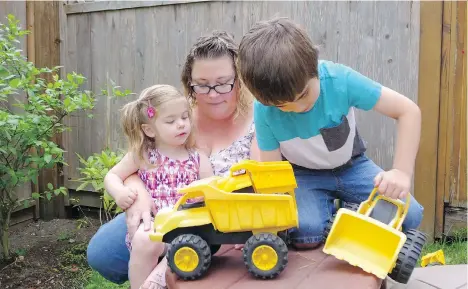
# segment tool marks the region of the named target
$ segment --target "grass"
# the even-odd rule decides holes
[[[100,274],[95,271],[93,271],[90,276],[88,284],[83,288],[88,289],[128,289],[130,286],[129,282],[127,282],[121,285],[118,285],[110,282],[103,278]]]
[[[439,250],[443,250],[444,255],[446,264],[447,265],[468,264],[467,249],[467,230],[466,228],[454,232],[452,237],[448,238],[444,238],[443,240],[432,243],[427,243],[423,249],[421,256],[438,251]],[[417,264],[420,265],[420,259]]]

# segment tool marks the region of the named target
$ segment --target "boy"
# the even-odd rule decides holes
[[[405,200],[410,188],[415,160],[419,144],[421,116],[418,106],[406,97],[362,75],[348,67],[328,61],[318,61],[318,52],[304,30],[294,23],[284,18],[256,23],[241,40],[238,61],[240,74],[244,84],[256,98],[254,106],[254,120],[261,161],[279,161],[284,157],[293,165],[298,185],[296,192],[299,217],[299,229],[290,231],[290,241],[297,248],[316,247],[322,241],[324,228],[333,212],[333,200],[337,198],[352,203],[359,203],[367,199],[374,187],[378,187],[380,193],[389,197]],[[390,171],[384,171],[364,155],[366,149],[356,127],[354,107],[364,110],[373,110],[398,120],[398,139],[393,167]],[[421,222],[423,209],[411,195],[410,207],[402,230],[417,228]]]

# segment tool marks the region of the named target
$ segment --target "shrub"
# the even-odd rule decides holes
[[[60,67],[50,68],[38,68],[21,54],[21,50],[17,48],[18,38],[28,34],[27,30],[22,30],[18,25],[19,21],[12,15],[8,15],[8,24],[0,24],[0,128],[0,194],[0,220],[3,254],[6,259],[10,257],[9,234],[9,225],[12,211],[19,206],[26,205],[32,199],[20,200],[16,192],[18,187],[31,181],[36,182],[40,170],[44,168],[52,168],[58,164],[65,164],[63,157],[63,150],[51,140],[56,135],[70,129],[62,123],[63,118],[74,112],[92,110],[95,104],[96,99],[92,92],[78,89],[85,80],[84,76],[74,73],[68,74],[65,79],[60,79],[58,75]],[[45,199],[49,200],[54,196],[68,193],[64,187],[55,188],[48,183],[48,190],[31,194],[33,199]],[[52,79],[46,82],[45,78]]]

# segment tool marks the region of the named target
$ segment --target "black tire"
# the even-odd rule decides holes
[[[194,280],[199,278],[203,276],[207,271],[211,264],[211,252],[210,247],[205,240],[204,240],[199,236],[191,234],[184,234],[175,238],[172,242],[167,254],[167,258],[168,264],[171,270],[179,277],[184,280]],[[177,252],[183,248],[189,248],[195,251],[197,255],[198,259],[198,263],[194,269],[190,271],[184,271],[178,267],[174,260]]]
[[[324,229],[323,236],[323,243],[325,243],[328,237],[332,227],[333,223],[335,219],[336,214],[334,214],[327,222]]]
[[[268,279],[272,279],[278,276],[285,268],[288,262],[288,250],[287,246],[283,240],[279,237],[270,233],[262,233],[251,236],[246,242],[243,250],[244,262],[250,274],[252,274],[255,278]],[[275,265],[271,269],[267,270],[263,270],[255,265],[253,261],[253,254],[255,249],[263,245],[269,247],[274,250],[277,256],[277,260]]]
[[[324,229],[323,236],[323,240],[324,244],[326,240],[327,239],[332,227],[334,221],[336,216],[336,212],[327,222]],[[359,208],[360,204],[351,203],[347,203],[342,207],[353,211],[357,211]]]
[[[210,245],[210,249],[211,253],[212,256],[216,254],[219,250],[221,247],[221,245],[219,244],[215,245]]]
[[[396,265],[388,276],[398,283],[407,284],[410,278],[418,260],[421,254],[422,250],[427,238],[425,234],[419,231],[415,230],[408,230],[406,233],[407,239],[405,243],[400,251],[397,260]]]

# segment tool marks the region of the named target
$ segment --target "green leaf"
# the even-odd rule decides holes
[[[41,198],[41,195],[38,193],[32,193],[31,197],[32,195],[32,198],[37,199]]]
[[[48,154],[47,153],[44,157],[44,161],[47,163],[50,163],[52,159],[52,155]]]
[[[47,200],[50,201],[52,197],[52,193],[51,192],[47,192],[46,195]]]
[[[49,190],[53,190],[53,185],[50,183],[48,183],[47,186]]]
[[[79,186],[78,187],[76,190],[76,191],[80,191],[84,189],[89,183],[90,182],[85,182],[83,183]]]
[[[18,178],[15,173],[15,172],[12,171],[10,175],[11,183],[11,185],[15,185],[16,186],[18,182]]]
[[[20,79],[18,78],[14,78],[16,79],[12,79],[9,83],[9,86],[13,87],[11,88],[16,88],[18,87],[20,83]]]
[[[24,208],[28,208],[30,203],[28,199],[27,199],[23,201],[24,205]]]
[[[11,141],[11,136],[7,130],[4,130],[5,137],[6,137],[8,141]]]
[[[71,101],[70,97],[66,97],[63,102],[65,107],[68,108],[70,106],[71,102]]]

